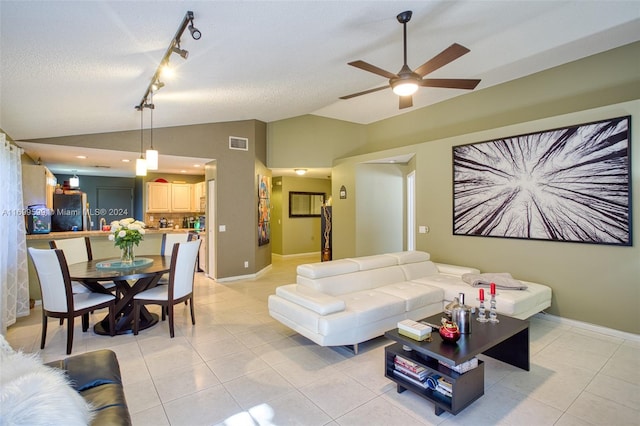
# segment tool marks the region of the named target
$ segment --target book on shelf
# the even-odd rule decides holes
[[[409,376],[421,381],[425,381],[429,372],[426,371],[420,373],[416,373],[398,364],[395,364],[395,369]]]
[[[393,369],[393,374],[399,377],[424,389],[428,388],[427,384],[424,382],[407,375],[400,371],[401,370]]]
[[[418,374],[424,371],[427,371],[425,367],[415,362],[405,358],[398,355],[396,355],[394,359],[395,364],[400,365],[407,369],[412,371],[413,372]]]

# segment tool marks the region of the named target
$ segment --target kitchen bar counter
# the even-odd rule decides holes
[[[34,234],[26,235],[26,240],[45,240],[47,241],[57,239],[61,239],[74,238],[88,236],[91,238],[98,237],[107,237],[111,233],[108,231],[91,230],[93,231],[75,231],[53,232],[46,234]],[[195,229],[191,228],[180,228],[176,229],[164,228],[159,228],[157,229],[145,229],[145,236],[148,235],[170,233],[181,233],[193,231],[195,232]]]
[[[54,240],[83,237],[88,236],[90,239],[93,257],[95,259],[111,259],[120,257],[120,249],[114,246],[114,242],[108,239],[110,231],[79,231],[53,232],[46,234],[36,234],[26,235],[27,246],[44,249],[49,249],[49,241]],[[159,255],[161,250],[162,235],[166,233],[186,233],[192,231],[196,231],[192,228],[160,228],[156,229],[145,229],[145,234],[143,239],[138,246],[134,247],[135,256],[154,255]],[[41,300],[41,295],[36,273],[30,258],[28,260],[29,288],[30,298],[37,300]],[[204,233],[201,229],[199,233]]]

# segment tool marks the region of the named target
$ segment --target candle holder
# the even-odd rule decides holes
[[[486,311],[484,301],[484,299],[477,299],[480,301],[478,310],[479,310],[478,316],[477,316],[476,320],[482,323],[489,321],[489,320],[486,316]]]
[[[490,303],[489,322],[494,323],[498,323],[499,321],[497,317],[496,303],[495,294],[491,295]]]

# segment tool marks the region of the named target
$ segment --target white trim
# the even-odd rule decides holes
[[[268,271],[272,268],[272,267],[271,263],[264,268],[256,273],[238,276],[227,277],[221,278],[216,278],[215,281],[219,283],[227,283],[237,281],[239,280],[252,279],[256,278],[262,275]]]
[[[307,253],[298,253],[294,254],[284,255],[273,253],[272,252],[272,257],[278,257],[284,259],[313,256],[318,256],[319,260],[321,257],[321,252],[311,252]]]
[[[606,335],[636,342],[640,342],[640,335],[613,329],[597,325],[576,320],[569,319],[542,312],[534,315],[534,318],[562,324]]]

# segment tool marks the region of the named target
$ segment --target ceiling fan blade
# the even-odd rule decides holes
[[[360,60],[352,61],[347,64],[375,74],[391,79],[392,78],[397,78],[397,75],[368,63]]]
[[[463,89],[472,90],[478,85],[481,80],[477,79],[423,79],[420,83],[421,86],[426,87],[453,88],[456,89]]]
[[[454,43],[437,55],[413,71],[422,77],[436,70],[471,51],[469,49],[456,43]]]
[[[405,108],[412,107],[413,106],[412,97],[411,95],[407,96],[400,96],[399,99],[399,109],[403,109]]]
[[[385,86],[379,87],[356,93],[344,96],[342,96],[338,99],[348,99],[359,96],[378,91],[389,88],[391,86],[387,85]]]

